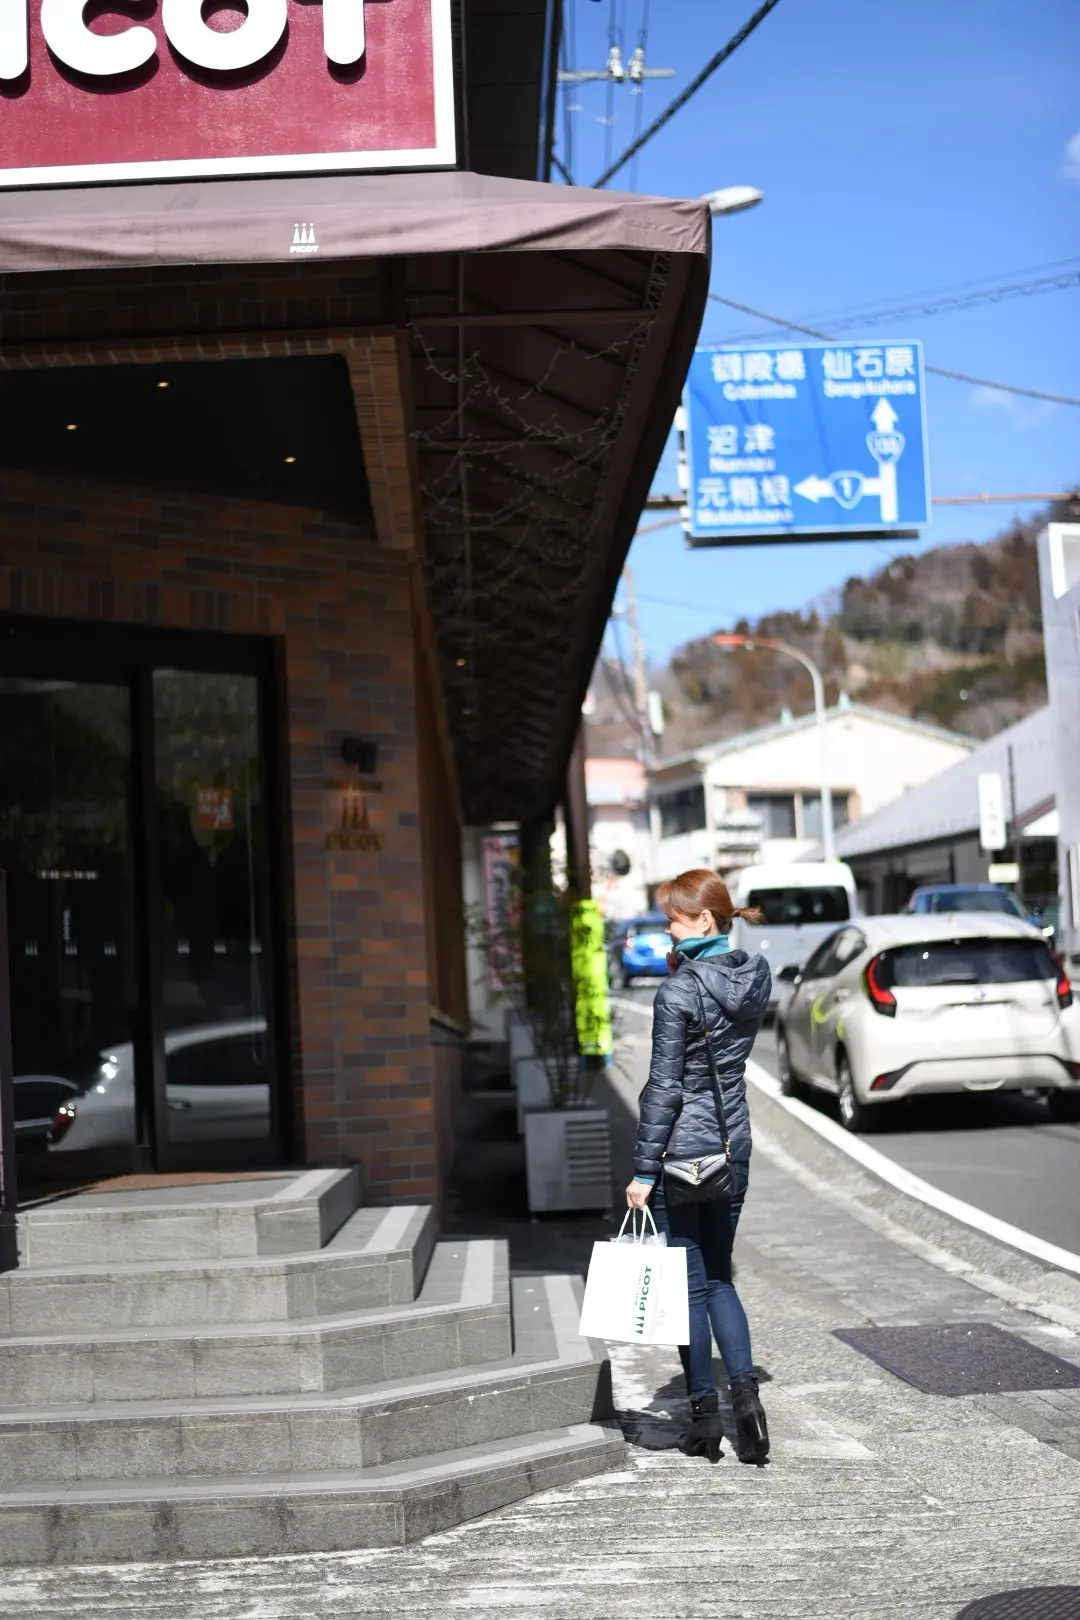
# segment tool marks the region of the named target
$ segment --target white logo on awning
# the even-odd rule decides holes
[[[320,251],[315,236],[315,226],[310,223],[295,223],[294,228],[294,233],[290,250],[291,254],[313,254]]]

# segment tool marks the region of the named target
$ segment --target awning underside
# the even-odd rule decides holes
[[[548,814],[559,797],[585,691],[622,564],[668,433],[700,321],[708,280],[708,215],[704,205],[455,173],[276,180],[0,194],[0,366],[51,363],[9,342],[5,309],[24,308],[32,271],[129,272],[138,266],[217,266],[215,291],[224,300],[229,276],[273,262],[308,292],[304,325],[333,324],[315,283],[331,261],[382,259],[386,323],[405,328],[423,558],[464,814],[469,821],[528,820]],[[296,219],[313,221],[318,258],[289,258]]]

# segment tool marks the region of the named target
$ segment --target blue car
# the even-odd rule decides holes
[[[904,909],[908,913],[917,914],[984,911],[1016,916],[1026,921],[1049,938],[1054,934],[1054,926],[1046,922],[1041,913],[1028,910],[1015,894],[1003,886],[989,883],[971,883],[967,884],[941,884],[917,888],[910,897]]]
[[[661,913],[631,918],[619,926],[611,959],[613,982],[627,988],[635,978],[661,976],[667,973],[667,957],[671,947],[667,918]]]

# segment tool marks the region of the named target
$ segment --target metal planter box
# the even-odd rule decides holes
[[[568,1109],[541,1109],[525,1114],[524,1125],[529,1210],[533,1214],[610,1208],[612,1200],[611,1128],[608,1110],[588,1104]]]

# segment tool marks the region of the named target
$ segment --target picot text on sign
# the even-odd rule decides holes
[[[150,0],[151,13],[137,21],[117,8],[100,14],[85,0],[0,0],[0,186],[122,179],[166,179],[233,174],[451,166],[456,160],[450,0],[237,0],[229,9],[208,10],[204,0]]]
[[[689,530],[692,539],[715,541],[723,537],[876,530],[927,523],[930,512],[921,345],[899,340],[876,344],[782,346],[766,349],[699,348],[692,359],[684,397],[687,441]]]

